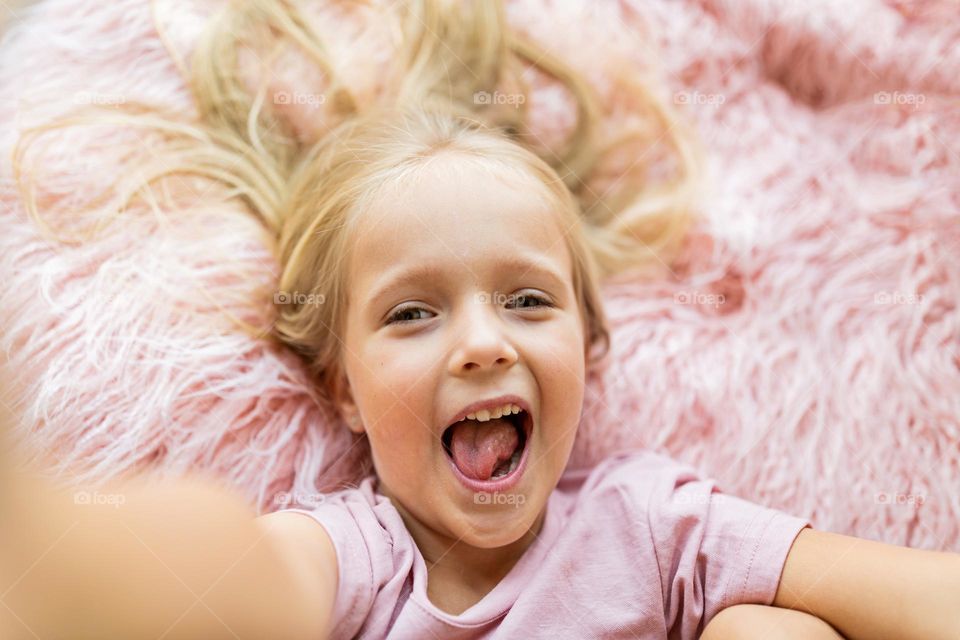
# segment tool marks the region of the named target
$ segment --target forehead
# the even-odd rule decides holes
[[[355,229],[350,271],[351,289],[365,291],[376,286],[390,274],[395,275],[406,267],[437,266],[448,272],[456,271],[479,278],[502,263],[522,257],[550,269],[569,281],[572,263],[567,249],[563,219],[547,186],[530,174],[509,169],[489,161],[445,155],[432,158],[411,176],[386,186],[364,211]]]

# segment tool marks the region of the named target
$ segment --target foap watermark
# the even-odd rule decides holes
[[[874,497],[874,502],[878,504],[903,505],[923,505],[927,497],[922,494],[906,494],[895,492],[886,492],[882,491],[876,493]]]
[[[875,294],[874,299],[874,304],[891,305],[911,305],[922,304],[924,300],[924,296],[920,294],[909,294],[899,291],[880,291]]]
[[[718,107],[725,103],[725,95],[718,93],[704,93],[697,91],[690,92],[686,91],[682,91],[674,94],[674,104],[708,106]]]
[[[288,292],[286,291],[278,291],[274,293],[274,303],[278,305],[290,305],[290,304],[319,306],[325,302],[325,294],[304,293],[297,291]]]
[[[526,99],[525,95],[521,93],[506,93],[498,91],[491,92],[483,91],[476,91],[473,96],[474,104],[479,105],[510,105],[519,108],[519,105],[524,104]]]
[[[315,507],[325,502],[325,494],[321,493],[285,492],[279,492],[274,495],[273,501],[276,505],[283,508],[293,505],[301,505],[309,507]]]
[[[512,304],[529,297],[522,294],[508,294],[498,291],[491,292],[480,292],[474,295],[475,302],[482,304],[493,304],[497,305],[508,304]]]
[[[90,91],[82,91],[74,94],[72,99],[74,104],[81,105],[92,105],[116,107],[126,102],[125,96],[120,94],[94,92]]]
[[[726,500],[726,496],[721,493],[712,492],[708,494],[684,492],[678,492],[671,497],[672,504],[696,505],[721,504]]]
[[[713,306],[717,308],[726,302],[726,296],[723,294],[695,291],[679,291],[674,294],[674,301],[676,304],[689,305],[694,305]]]
[[[95,491],[76,491],[73,496],[74,504],[84,506],[112,506],[119,509],[126,501],[125,495],[121,493],[102,493]]]
[[[888,105],[901,105],[912,106],[915,110],[926,101],[925,95],[921,93],[912,93],[895,91],[891,92],[882,91],[874,94],[874,100],[875,104]]]
[[[326,100],[325,95],[321,93],[295,92],[279,91],[274,96],[274,103],[281,105],[307,105],[315,107],[324,104]]]
[[[474,495],[474,503],[486,505],[511,505],[518,507],[525,503],[525,498],[524,494],[477,492]]]

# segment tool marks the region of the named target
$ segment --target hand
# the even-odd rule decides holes
[[[10,451],[13,417],[8,408],[4,392],[6,387],[0,379],[0,522],[9,523],[19,522],[19,494],[15,492],[17,487],[16,474],[13,468],[14,458]],[[12,561],[6,554],[11,551],[12,546],[10,538],[12,527],[3,525],[0,529],[0,593],[6,593],[15,580],[15,572]],[[7,606],[0,606],[0,638],[13,639],[22,637],[23,627],[16,620]]]
[[[6,510],[9,508],[11,498],[10,493],[15,484],[13,480],[13,457],[10,450],[12,444],[11,435],[11,426],[13,422],[13,417],[5,400],[5,391],[6,387],[0,378],[0,522],[13,522]]]
[[[15,417],[10,408],[12,403],[8,394],[10,387],[3,375],[2,365],[0,367],[0,522],[17,522],[17,505],[22,503],[22,498],[29,496],[29,489],[25,487],[25,483],[33,484],[34,475],[14,449],[15,438],[13,432]],[[2,542],[2,533],[11,527],[0,527],[0,542]]]
[[[23,583],[23,579],[34,557],[26,553],[30,546],[24,543],[34,537],[36,530],[34,523],[38,512],[36,506],[45,502],[46,494],[40,477],[14,449],[15,437],[13,431],[16,417],[11,410],[9,377],[4,377],[3,363],[0,363],[0,522],[12,525],[0,527],[0,594],[4,594],[4,599],[0,606],[0,639],[15,640],[37,637],[21,620],[24,613],[18,589]]]

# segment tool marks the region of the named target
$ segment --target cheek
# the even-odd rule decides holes
[[[430,436],[429,425],[424,422],[429,419],[432,399],[430,363],[421,350],[399,350],[386,348],[381,344],[370,348],[370,355],[359,364],[363,372],[363,388],[361,402],[366,415],[368,436],[374,446],[380,445],[402,450],[423,448],[423,441]]]
[[[536,349],[542,362],[549,363],[551,368],[543,373],[567,385],[576,384],[582,385],[584,380],[585,364],[585,355],[583,345],[583,335],[578,319],[571,317],[562,326],[558,326],[556,331],[542,333],[537,341]]]
[[[565,431],[569,430],[579,421],[585,386],[585,357],[582,345],[582,339],[575,319],[571,319],[570,331],[546,335],[539,342],[537,349],[538,370],[536,372],[543,402],[544,416],[550,426]]]

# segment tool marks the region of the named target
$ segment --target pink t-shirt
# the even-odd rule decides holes
[[[701,478],[695,468],[652,451],[642,450],[617,454],[590,470],[567,470],[549,498],[541,534],[501,582],[479,602],[458,616],[442,612],[427,599],[427,565],[391,501],[375,491],[376,479],[371,475],[357,487],[328,494],[315,509],[287,509],[312,516],[328,530],[337,554],[340,582],[333,613],[333,638],[472,639],[538,637],[556,639],[608,637],[694,639],[721,609],[740,603],[772,604],[788,550],[808,521],[719,492],[714,480]]]

